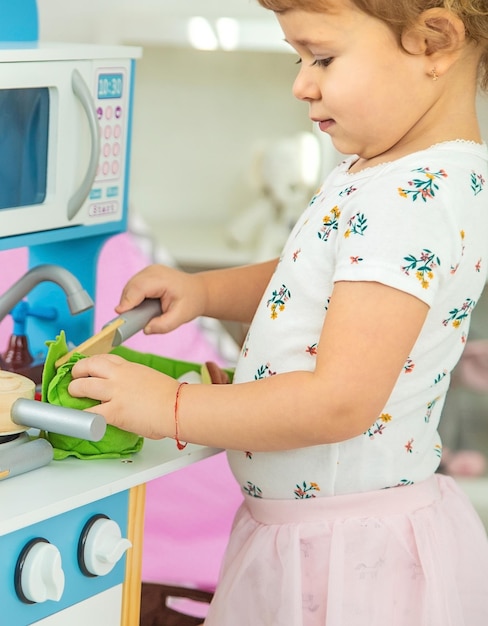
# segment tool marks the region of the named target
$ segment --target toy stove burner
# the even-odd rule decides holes
[[[27,432],[23,431],[22,432],[10,433],[0,435],[0,461],[2,457],[2,454],[9,450],[9,451],[18,446],[27,443],[31,440]]]
[[[10,409],[11,418],[9,426],[0,433],[0,481],[47,465],[53,459],[53,447],[45,438],[28,436],[27,428],[51,432],[88,440],[96,442],[101,440],[105,433],[106,427],[105,419],[101,415],[71,408],[48,404],[31,399],[20,397],[15,400]],[[18,424],[23,424],[21,432],[12,432]]]
[[[0,445],[9,443],[19,438],[21,433],[12,433],[14,434],[1,435],[0,438]]]

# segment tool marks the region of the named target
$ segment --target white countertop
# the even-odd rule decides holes
[[[179,469],[220,452],[218,449],[198,446],[189,444],[183,451],[179,451],[171,438],[155,441],[146,439],[142,451],[129,459],[121,460],[81,460],[71,457],[62,461],[53,461],[47,466],[0,482],[0,535],[4,535],[54,516],[144,483]]]
[[[0,482],[0,536],[109,496],[175,471],[220,452],[218,449],[189,444],[183,451],[179,451],[171,438],[155,441],[146,439],[141,452],[126,460],[109,460],[105,459],[84,461],[71,457],[62,461],[53,461],[47,466]],[[474,479],[461,479],[457,481],[473,502],[488,530],[488,477]]]

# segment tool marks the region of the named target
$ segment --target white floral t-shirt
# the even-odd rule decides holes
[[[451,373],[461,354],[467,337],[471,313],[485,284],[488,262],[488,152],[486,146],[470,142],[459,141],[442,143],[403,158],[354,173],[347,172],[355,157],[348,158],[330,174],[293,229],[253,320],[235,372],[235,383],[259,379],[288,371],[314,370],[320,335],[335,281],[377,281],[416,296],[430,306],[428,316],[386,406],[364,434],[342,442],[279,452],[228,451],[229,464],[244,492],[254,497],[292,499],[367,491],[422,481],[438,469],[442,448],[437,428]]]

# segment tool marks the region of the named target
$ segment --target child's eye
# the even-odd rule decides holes
[[[330,65],[333,60],[333,57],[327,57],[329,58],[320,59],[316,59],[312,64],[312,66],[327,67]]]
[[[296,62],[294,63],[298,65],[302,63],[302,59],[300,58],[298,58]]]

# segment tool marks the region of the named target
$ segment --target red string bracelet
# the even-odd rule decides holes
[[[187,442],[181,443],[179,439],[179,434],[178,411],[178,407],[180,395],[181,390],[184,385],[189,384],[186,382],[181,382],[178,387],[176,392],[174,408],[175,432],[175,439],[178,450],[183,450],[187,446]]]

